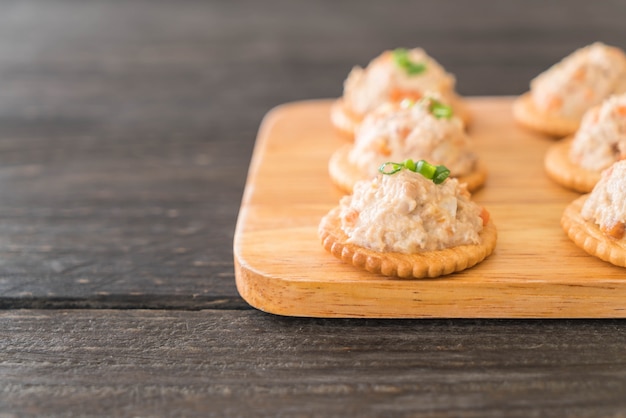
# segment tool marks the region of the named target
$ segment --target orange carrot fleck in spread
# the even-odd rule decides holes
[[[356,210],[353,209],[345,215],[345,221],[350,224],[355,224],[359,216],[359,212]]]
[[[617,113],[621,116],[626,116],[626,106],[618,106],[616,110],[617,110]]]
[[[483,207],[479,216],[480,216],[483,222],[483,226],[487,225],[488,221],[489,223],[490,216],[489,212]]]
[[[563,100],[559,97],[557,96],[553,96],[549,99],[548,104],[548,109],[553,110],[557,110],[561,108],[563,104]]]
[[[604,228],[602,228],[603,232],[607,235],[618,240],[623,238],[625,231],[625,225],[623,222],[617,221],[612,226]]]
[[[410,134],[411,130],[409,127],[405,126],[400,128],[399,127],[398,134],[401,139],[406,139],[406,137]]]
[[[393,102],[400,102],[405,99],[409,99],[415,101],[419,100],[422,96],[421,93],[413,90],[409,90],[397,88],[393,88],[389,94],[389,99]]]
[[[377,144],[378,152],[381,154],[385,156],[390,156],[391,154],[391,150],[388,146],[385,140],[379,140]]]
[[[584,67],[580,67],[575,71],[573,75],[573,79],[577,81],[584,81],[586,74],[586,70]]]

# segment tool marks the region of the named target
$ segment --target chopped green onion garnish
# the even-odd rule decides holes
[[[409,51],[404,48],[398,48],[393,51],[393,57],[395,62],[398,66],[406,71],[408,75],[416,75],[421,73],[426,70],[426,65],[423,63],[417,63],[412,61],[409,57]]]
[[[426,97],[421,100],[427,107],[429,112],[438,119],[443,118],[448,119],[453,116],[453,111],[451,107],[431,97]]]
[[[444,166],[440,165],[439,167],[438,165],[432,179],[435,184],[441,184],[450,175],[450,171]]]
[[[444,118],[449,119],[453,114],[452,108],[449,106],[439,103],[433,103],[431,106],[431,111],[434,116],[438,118]]]
[[[435,174],[437,167],[428,163],[424,160],[421,160],[417,162],[415,171],[421,174],[425,177],[429,179],[433,179],[433,177]]]
[[[404,167],[412,171],[416,171],[416,164],[412,159],[408,159],[403,162]]]
[[[411,171],[419,173],[428,179],[432,180],[436,184],[441,184],[449,177],[450,173],[449,169],[442,165],[437,166],[430,164],[424,160],[420,160],[415,163],[412,159],[408,159],[401,163],[387,162],[379,166],[379,172],[388,175],[394,174],[405,168]]]
[[[382,164],[379,168],[379,172],[389,175],[394,174],[400,171],[405,166],[401,163],[399,163],[387,162]]]

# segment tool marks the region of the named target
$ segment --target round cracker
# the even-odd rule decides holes
[[[515,120],[521,125],[532,130],[556,137],[562,137],[570,135],[576,132],[580,124],[580,120],[574,120],[547,115],[539,111],[532,100],[530,93],[526,93],[514,100],[513,105],[513,115]]]
[[[351,144],[346,144],[335,151],[331,156],[329,160],[328,167],[330,177],[334,184],[338,186],[344,192],[350,194],[356,182],[362,180],[368,180],[367,175],[363,174],[358,167],[355,167],[350,161],[348,157],[349,153],[352,148]],[[483,186],[487,177],[487,167],[479,160],[477,160],[473,171],[466,175],[456,177],[460,183],[465,183],[469,191],[474,192]]]
[[[366,176],[361,173],[359,169],[350,162],[348,157],[353,145],[347,144],[335,150],[331,156],[328,163],[328,167],[329,175],[333,183],[345,193],[351,194],[355,183],[366,178]]]
[[[353,140],[355,131],[358,125],[361,121],[361,119],[347,109],[342,98],[335,100],[331,106],[330,113],[331,124],[336,128],[336,130],[349,139]]]
[[[569,238],[579,247],[589,254],[609,263],[622,267],[626,267],[626,240],[619,240],[606,236],[598,227],[595,223],[586,220],[582,217],[581,212],[583,205],[589,196],[588,194],[580,197],[567,206],[561,218],[561,226]]]
[[[571,147],[574,138],[570,136],[562,141],[554,144],[547,150],[544,160],[544,167],[548,175],[553,181],[566,188],[582,193],[586,193],[590,192],[601,177],[601,173],[583,168],[570,160],[569,155]]]
[[[339,98],[332,103],[330,111],[330,116],[331,122],[338,132],[350,139],[353,140],[357,128],[363,118],[351,111],[347,106],[342,98]],[[450,100],[450,104],[454,111],[467,127],[471,121],[471,112],[468,107],[458,95],[453,95]]]
[[[491,254],[495,248],[497,237],[496,227],[490,220],[480,233],[481,244],[463,245],[440,250],[408,254],[393,252],[379,252],[353,244],[347,243],[348,237],[341,228],[340,209],[338,205],[322,218],[319,227],[319,234],[323,247],[332,254],[346,263],[373,273],[406,279],[431,278],[458,272],[472,267],[482,261]]]

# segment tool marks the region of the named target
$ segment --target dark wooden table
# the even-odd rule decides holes
[[[354,63],[363,65],[385,48],[420,45],[458,77],[458,90],[465,95],[516,95],[526,90],[529,79],[575,49],[597,39],[626,49],[624,1],[500,1],[340,2],[148,0],[106,1],[39,0],[21,1],[1,0],[0,9],[0,333],[0,417],[43,416],[520,416],[624,416],[626,412],[626,321],[616,320],[333,320],[279,317],[254,310],[239,297],[234,282],[232,239],[257,128],[265,112],[283,102],[339,96],[343,80]]]

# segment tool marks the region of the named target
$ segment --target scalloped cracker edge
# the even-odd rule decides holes
[[[515,99],[513,103],[513,115],[515,120],[521,125],[531,130],[556,137],[564,137],[575,133],[580,124],[580,120],[573,120],[547,115],[537,110],[529,93],[526,93]]]
[[[569,238],[579,247],[589,254],[619,267],[626,267],[626,240],[617,240],[606,236],[598,227],[595,223],[585,220],[581,214],[581,210],[589,195],[583,195],[566,207],[561,219],[561,226]]]
[[[461,271],[472,267],[484,260],[494,251],[497,239],[497,231],[495,226],[490,220],[480,233],[482,243],[473,245],[463,245],[441,250],[418,253],[406,254],[394,252],[383,253],[345,242],[349,239],[340,227],[340,207],[335,207],[321,220],[318,231],[323,247],[337,258],[348,264],[375,274],[406,279],[432,278]]]
[[[561,141],[554,144],[549,147],[544,158],[544,168],[549,177],[558,184],[568,189],[582,193],[589,193],[600,179],[601,173],[586,169],[577,165],[569,159],[569,155],[571,147],[573,141],[573,137],[569,137]]]

